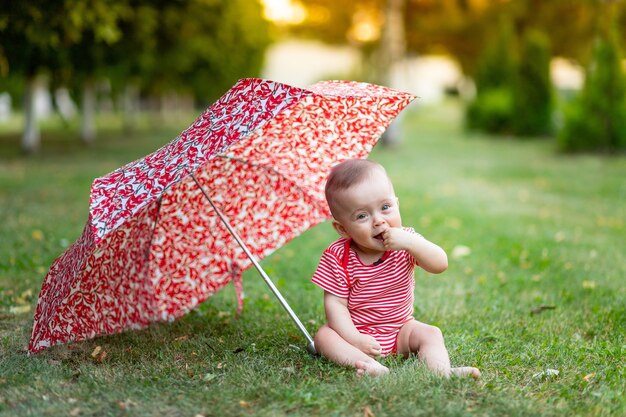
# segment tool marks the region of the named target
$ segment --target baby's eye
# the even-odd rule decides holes
[[[391,207],[391,205],[387,203],[385,204],[383,204],[382,209],[384,211],[389,210]]]
[[[361,213],[356,216],[357,221],[358,220],[363,220],[367,218],[367,214],[363,213]]]

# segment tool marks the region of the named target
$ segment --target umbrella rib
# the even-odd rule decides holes
[[[232,227],[222,212],[217,208],[208,194],[201,185],[194,174],[192,172],[191,177],[204,196],[208,201],[216,213],[227,229],[251,261],[265,282],[302,333],[308,342],[307,350],[313,354],[317,353],[314,346],[314,341],[306,329],[277,288],[265,272],[247,246]]]

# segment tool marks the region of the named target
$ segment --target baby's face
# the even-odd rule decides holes
[[[381,234],[388,229],[394,227],[401,227],[401,218],[397,199],[392,185],[386,174],[381,170],[375,170],[369,178],[361,183],[340,192],[335,199],[335,227],[342,236],[350,237],[360,250],[366,253],[379,252],[384,251]]]

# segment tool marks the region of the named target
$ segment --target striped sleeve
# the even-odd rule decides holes
[[[334,295],[343,298],[348,298],[349,294],[349,289],[347,282],[346,272],[342,265],[341,260],[338,256],[327,249],[322,255],[318,266],[312,278],[312,282]]]

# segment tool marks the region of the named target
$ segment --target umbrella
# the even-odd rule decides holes
[[[56,344],[82,340],[126,330],[143,328],[155,321],[171,321],[185,314],[230,282],[234,281],[240,308],[242,304],[241,273],[253,264],[309,342],[309,350],[314,351],[311,337],[257,262],[304,231],[330,217],[323,193],[325,177],[331,167],[345,159],[366,157],[389,123],[415,96],[370,84],[345,81],[324,81],[303,89],[263,79],[242,79],[199,116],[193,124],[167,145],[94,181],[91,188],[89,218],[80,238],[54,261],[43,283],[36,308],[29,352],[34,353]]]

